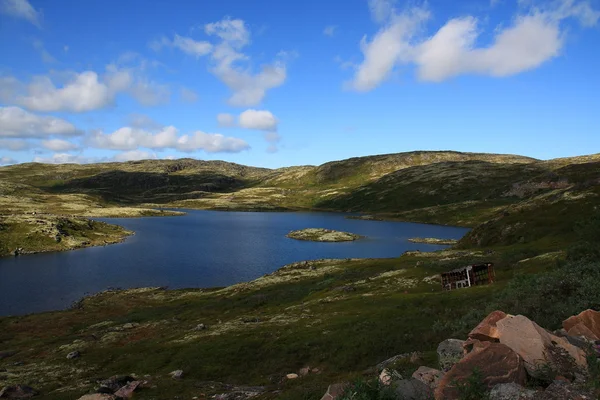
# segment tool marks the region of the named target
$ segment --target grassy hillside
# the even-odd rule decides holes
[[[72,399],[97,389],[98,381],[116,375],[134,375],[149,382],[134,395],[140,399],[209,397],[251,385],[261,394],[255,399],[319,399],[329,384],[373,375],[375,364],[400,353],[419,352],[417,358],[393,366],[406,377],[420,365],[438,366],[434,349],[440,341],[449,337],[461,338],[489,312],[495,309],[527,315],[549,329],[559,328],[561,320],[583,309],[600,307],[600,245],[600,160],[598,156],[542,161],[511,156],[475,155],[447,152],[423,152],[360,158],[325,164],[319,167],[305,166],[274,170],[254,169],[226,163],[207,163],[184,160],[80,166],[46,166],[31,164],[0,169],[0,206],[5,215],[0,226],[0,242],[4,242],[7,234],[56,247],[71,240],[100,240],[109,226],[88,227],[85,219],[24,213],[44,209],[56,214],[157,213],[147,207],[159,205],[221,209],[308,209],[350,210],[373,213],[371,218],[389,218],[475,227],[452,249],[431,253],[408,253],[393,259],[307,261],[286,266],[260,279],[226,288],[177,290],[137,289],[101,293],[85,299],[70,310],[17,317],[0,318],[0,385],[29,384],[41,392],[44,399]],[[494,262],[498,279],[494,285],[447,292],[441,290],[438,273],[476,262]],[[289,381],[284,376],[309,366],[320,371]],[[178,369],[185,371],[182,380],[173,380],[168,373]],[[79,358],[66,359],[67,353],[79,351]]]

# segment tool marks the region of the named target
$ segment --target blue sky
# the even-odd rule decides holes
[[[0,163],[121,161],[148,158],[179,158],[218,159],[264,167],[315,164],[348,157],[419,150],[448,150],[521,154],[542,159],[600,153],[600,0],[465,0],[455,1],[331,0],[279,1],[273,0],[161,1],[0,0]]]

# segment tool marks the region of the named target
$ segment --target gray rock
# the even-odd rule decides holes
[[[420,381],[416,379],[412,378],[413,379],[406,379],[397,381],[393,384],[394,390],[398,398],[405,400],[423,400],[432,398],[433,392],[429,386]]]
[[[412,374],[412,378],[416,379],[422,382],[427,385],[431,388],[435,390],[441,380],[445,374],[439,370],[430,368],[425,366],[421,366]]]
[[[489,400],[520,400],[533,399],[535,392],[534,390],[527,389],[515,383],[502,383],[494,386],[490,391]]]
[[[174,379],[182,379],[184,374],[183,370],[175,370],[168,374]]]
[[[66,357],[68,359],[72,359],[79,358],[80,356],[80,352],[78,351],[74,351],[69,353],[68,353]]]
[[[207,326],[205,324],[201,323],[202,324],[198,324],[194,329],[196,331],[201,331],[207,329]]]
[[[463,347],[464,341],[457,339],[446,339],[438,345],[437,351],[440,368],[442,371],[446,372],[450,369],[463,358]]]
[[[333,384],[329,386],[327,391],[320,400],[334,400],[340,397],[344,392],[348,386],[348,383],[339,383],[337,384]]]

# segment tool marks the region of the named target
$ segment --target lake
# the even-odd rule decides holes
[[[64,252],[46,253],[4,258],[0,258],[0,316],[25,314],[66,308],[84,296],[111,288],[127,288],[157,286],[172,288],[199,288],[225,286],[254,279],[272,272],[286,264],[304,260],[327,258],[373,258],[396,257],[408,250],[432,251],[448,247],[434,245],[411,243],[406,240],[412,237],[460,238],[469,231],[463,228],[410,223],[374,221],[346,219],[347,214],[325,213],[224,212],[195,210],[186,210],[186,216],[115,219],[99,219],[108,222],[118,224],[136,232],[123,243]],[[298,241],[284,237],[290,231],[309,227],[334,229],[364,235],[365,239],[352,242],[330,243]]]

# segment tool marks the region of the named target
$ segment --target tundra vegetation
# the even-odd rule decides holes
[[[349,159],[321,165],[283,168],[275,170],[247,167],[223,162],[188,160],[163,160],[83,165],[24,164],[0,168],[0,250],[6,255],[21,247],[25,252],[66,249],[67,244],[92,245],[129,234],[118,227],[87,221],[88,217],[162,215],[160,208],[195,208],[221,210],[319,210],[360,212],[372,219],[389,219],[470,227],[471,231],[451,248],[433,253],[410,252],[393,259],[314,260],[289,265],[254,281],[223,288],[172,290],[157,288],[106,291],[83,299],[68,310],[0,319],[0,387],[21,384],[34,387],[46,399],[73,399],[95,391],[101,381],[120,374],[149,382],[136,390],[135,399],[204,398],[223,393],[257,393],[256,399],[319,399],[333,382],[353,382],[367,392],[373,388],[372,377],[377,364],[398,354],[418,352],[418,358],[399,361],[389,368],[409,377],[419,366],[438,367],[436,346],[446,338],[463,338],[493,309],[525,315],[547,329],[559,329],[563,320],[587,308],[600,309],[600,155],[543,161],[518,156],[443,152],[416,152]],[[438,274],[462,265],[493,261],[498,281],[493,285],[443,292]],[[171,371],[183,370],[181,379],[172,379]]]

